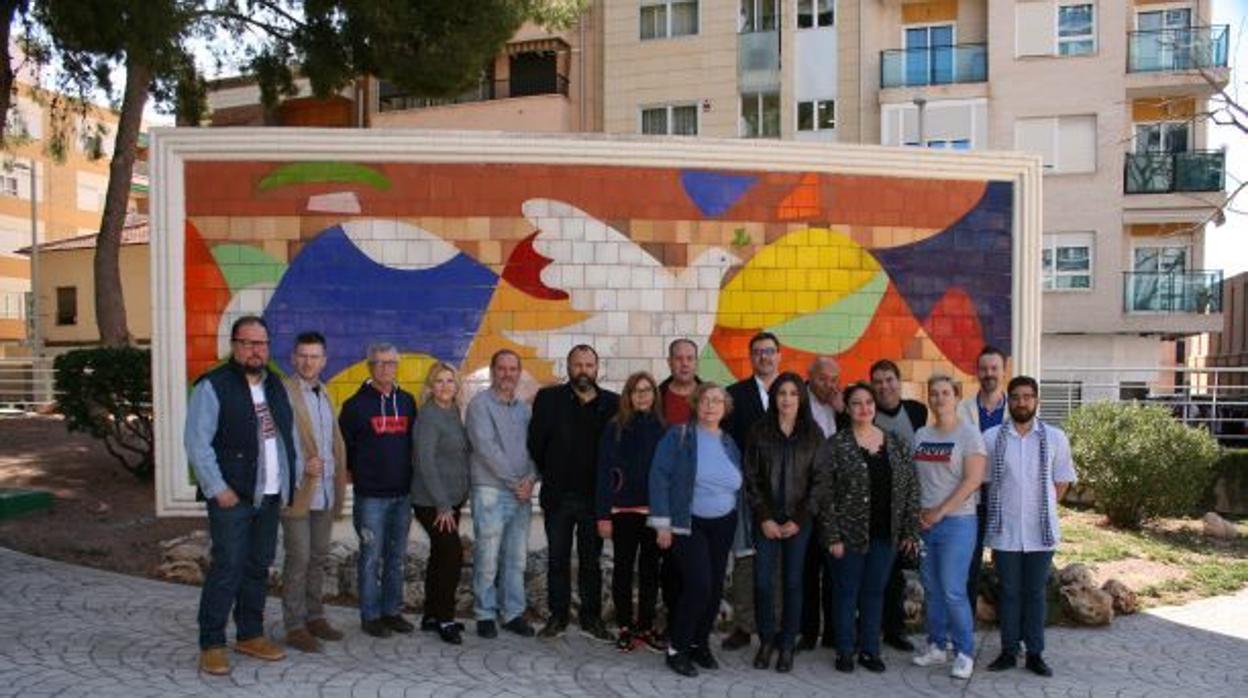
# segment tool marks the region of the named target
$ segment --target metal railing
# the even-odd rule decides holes
[[[567,96],[569,89],[569,81],[566,75],[551,72],[547,74],[496,80],[482,80],[477,85],[458,95],[447,97],[425,97],[399,93],[383,94],[379,99],[379,111],[384,112],[430,108],[449,105],[489,101],[517,97],[552,94]]]
[[[55,402],[53,358],[49,357],[40,358],[10,358],[0,359],[0,414],[34,412],[50,407]]]
[[[1123,289],[1124,311],[1130,313],[1144,312],[1202,314],[1218,313],[1222,311],[1222,292],[1223,272],[1219,270],[1195,270],[1195,271],[1149,272],[1132,271],[1124,272]]]
[[[1059,424],[1072,412],[1083,404],[1099,401],[1127,401],[1167,406],[1175,418],[1189,425],[1207,429],[1225,446],[1248,447],[1248,367],[1221,367],[1154,366],[1150,367],[1045,367],[1041,373],[1040,415],[1044,420]]]
[[[1124,193],[1129,194],[1167,193],[1174,192],[1210,192],[1223,191],[1225,184],[1225,152],[1221,150],[1198,150],[1173,153],[1162,151],[1150,151],[1126,154],[1124,164]]]
[[[1227,67],[1229,25],[1191,27],[1128,32],[1128,72],[1164,72]]]
[[[907,49],[881,50],[881,71],[880,80],[881,88],[914,87],[949,84],[986,82],[988,73],[987,44],[960,44]]]

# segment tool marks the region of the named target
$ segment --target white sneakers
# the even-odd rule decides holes
[[[912,659],[912,663],[917,666],[924,667],[940,666],[946,663],[949,657],[949,652],[938,645],[929,643],[924,651],[915,655]],[[956,653],[950,672],[951,677],[965,680],[970,678],[973,672],[974,666],[974,659],[966,654]]]
[[[912,660],[912,664],[922,667],[927,667],[943,665],[948,659],[948,654],[945,649],[933,643],[928,643],[926,649],[922,652],[914,656]]]
[[[958,652],[955,658],[950,673],[953,678],[965,680],[969,679],[972,675],[974,667],[974,661],[972,657]]]

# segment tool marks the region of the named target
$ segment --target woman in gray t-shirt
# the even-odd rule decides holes
[[[951,676],[968,680],[973,672],[973,612],[966,593],[966,580],[976,541],[978,491],[984,475],[986,450],[982,437],[974,425],[960,421],[957,415],[958,389],[950,377],[936,374],[928,382],[928,400],[935,422],[918,430],[914,440],[914,463],[920,486],[920,522],[925,550],[919,567],[925,594],[927,644],[912,660],[918,666],[934,666],[947,662],[946,644],[952,640],[955,652]]]

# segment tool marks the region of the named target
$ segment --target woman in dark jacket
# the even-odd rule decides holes
[[[767,669],[777,649],[776,672],[789,672],[792,667],[795,639],[801,619],[803,565],[812,527],[809,506],[811,476],[815,456],[823,440],[822,433],[811,415],[807,389],[798,374],[787,372],[775,378],[769,392],[769,406],[765,415],[749,432],[744,460],[746,493],[756,528],[754,537],[757,557],[755,567],[755,615],[761,643],[753,663],[756,669]],[[776,630],[774,572],[780,562],[783,589],[781,630]]]
[[[911,553],[916,549],[918,533],[918,484],[909,446],[898,437],[875,426],[875,395],[871,386],[859,382],[843,391],[852,428],[838,432],[827,440],[817,455],[812,496],[828,549],[840,568],[836,631],[837,671],[853,672],[853,648],[859,647],[858,663],[870,671],[879,673],[886,669],[879,656],[880,634],[884,591],[896,551]],[[858,618],[856,644],[854,629],[855,614]]]
[[[600,536],[613,541],[614,557],[612,591],[617,625],[620,629],[616,647],[624,651],[631,651],[643,643],[664,650],[667,646],[655,635],[653,626],[660,576],[660,553],[656,540],[656,532],[646,525],[649,509],[649,474],[655,448],[663,434],[662,409],[656,381],[648,372],[636,372],[626,380],[616,415],[609,421],[599,442],[596,507],[597,529]],[[635,565],[639,573],[638,605],[636,617],[633,613],[633,578]]]

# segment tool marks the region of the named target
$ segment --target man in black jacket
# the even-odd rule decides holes
[[[403,598],[404,564],[412,512],[409,501],[412,476],[412,434],[417,414],[414,398],[396,384],[400,355],[393,344],[379,343],[369,347],[368,364],[371,377],[344,403],[339,419],[354,490],[353,518],[360,545],[357,566],[361,620],[364,632],[375,637],[388,637],[393,632],[410,633],[415,627],[400,614]]]
[[[770,332],[760,332],[752,337],[749,344],[752,375],[726,388],[733,401],[733,408],[724,427],[743,454],[746,449],[746,438],[752,426],[763,418],[768,407],[770,386],[779,372],[781,356],[778,338]],[[748,645],[755,630],[754,593],[754,551],[751,538],[751,516],[742,494],[738,507],[738,533],[734,548],[734,560],[729,595],[733,608],[734,628],[722,643],[723,650],[734,650]]]
[[[901,397],[901,381],[900,370],[895,362],[888,359],[880,359],[869,368],[872,385],[877,395],[875,424],[883,430],[890,431],[903,439],[908,445],[912,445],[916,431],[928,423],[928,408],[921,402]],[[916,560],[897,554],[889,580],[885,589],[882,628],[884,642],[893,648],[905,651],[914,651],[914,644],[906,637],[904,603],[905,581],[903,569],[916,567]]]
[[[566,631],[571,607],[571,553],[574,537],[578,554],[578,587],[581,603],[578,618],[583,634],[604,641],[612,640],[601,618],[602,576],[600,562],[602,543],[597,534],[595,507],[598,440],[607,422],[617,411],[619,396],[597,386],[598,356],[592,347],[582,344],[572,348],[567,357],[568,382],[539,390],[535,398],[527,439],[529,452],[541,477],[540,499],[548,542],[548,598],[550,618],[538,636],[547,639],[559,637]]]

